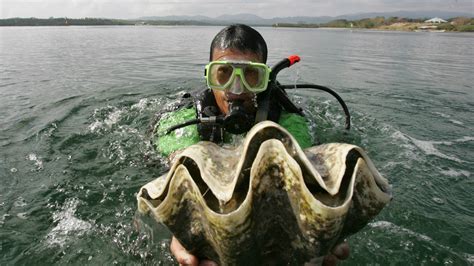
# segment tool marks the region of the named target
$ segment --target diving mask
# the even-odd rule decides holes
[[[256,93],[258,93],[266,90],[268,83],[271,70],[268,66],[262,63],[257,63],[246,61],[211,61],[206,67],[205,74],[207,85],[210,89],[227,90],[235,94],[240,94],[245,92],[245,90]]]

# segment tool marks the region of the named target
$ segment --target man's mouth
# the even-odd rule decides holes
[[[245,101],[249,101],[253,99],[254,97],[255,96],[251,93],[236,94],[230,93],[226,93],[224,98],[227,102],[231,101],[240,100]]]
[[[224,101],[230,106],[237,103],[239,100],[244,107],[246,112],[251,113],[255,112],[256,108],[256,95],[253,93],[234,94],[230,93],[226,93],[224,97]]]

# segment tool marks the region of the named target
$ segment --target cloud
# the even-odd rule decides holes
[[[291,0],[255,0],[213,0],[209,1],[187,0],[183,1],[177,0],[74,0],[67,1],[63,0],[0,0],[1,17],[48,17],[52,16],[59,17],[97,17],[120,18],[134,18],[144,16],[189,15],[202,15],[214,17],[224,14],[251,13],[267,18],[282,16],[332,16],[352,13],[369,12],[378,12],[404,10],[443,10],[467,12],[474,12],[473,0],[400,0],[396,1],[390,0],[303,0],[299,1]]]

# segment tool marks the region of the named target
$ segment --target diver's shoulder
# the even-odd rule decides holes
[[[163,113],[161,117],[155,126],[152,139],[152,142],[159,153],[166,157],[178,150],[180,150],[198,142],[199,140],[199,136],[196,125],[192,125],[167,133],[168,130],[174,126],[196,118],[196,109],[192,104],[190,106],[184,106],[174,111]]]
[[[307,148],[312,146],[313,142],[308,122],[306,118],[296,113],[286,112],[288,111],[282,111],[278,123],[292,134],[298,142],[302,148]]]

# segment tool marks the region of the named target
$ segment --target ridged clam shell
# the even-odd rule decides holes
[[[226,149],[210,142],[201,142],[186,149],[178,155],[168,174],[158,178],[142,187],[137,195],[139,212],[152,214],[158,222],[164,223],[186,248],[199,257],[213,260],[223,265],[301,264],[315,258],[321,258],[338,242],[364,227],[391,199],[390,186],[386,179],[382,177],[364,151],[357,146],[339,143],[325,144],[302,150],[296,141],[284,128],[272,122],[266,121],[254,126],[241,145]]]

